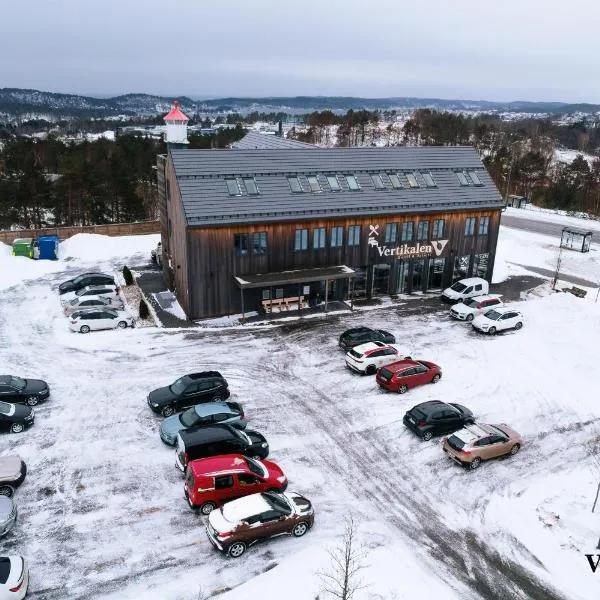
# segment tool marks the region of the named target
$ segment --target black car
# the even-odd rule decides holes
[[[88,273],[85,273],[64,282],[59,285],[59,294],[65,294],[65,293],[78,290],[88,286],[115,285],[114,277],[101,273],[92,272]]]
[[[230,395],[227,382],[218,371],[207,371],[198,373],[186,375],[178,379],[172,384],[166,387],[156,389],[149,394],[147,400],[148,404],[153,411],[167,417],[183,409],[201,403],[226,400]]]
[[[35,379],[26,379],[10,375],[0,375],[0,401],[4,401],[14,403],[22,403],[30,406],[34,406],[41,402],[45,401],[49,396],[50,392],[48,384],[44,381]]]
[[[419,436],[424,440],[429,440],[435,436],[454,432],[464,427],[465,425],[474,423],[473,413],[467,408],[459,404],[453,403],[445,403],[441,401],[435,400],[425,402],[415,406],[406,413],[403,419],[404,425]]]
[[[355,346],[369,342],[374,342],[378,341],[386,343],[395,343],[396,341],[395,336],[384,330],[375,330],[365,327],[360,327],[347,330],[340,336],[338,344],[344,351],[347,351]]]
[[[21,405],[8,403],[0,401],[0,428],[10,431],[12,433],[19,433],[34,423],[34,409],[30,407]]]
[[[250,457],[267,458],[269,451],[269,446],[263,435],[256,431],[252,430],[243,431],[228,424],[217,424],[196,429],[180,431],[177,437],[176,452],[176,466],[184,472],[189,461],[197,459],[227,454],[243,454]]]

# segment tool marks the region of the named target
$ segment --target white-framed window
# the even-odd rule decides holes
[[[262,255],[266,254],[267,250],[267,232],[256,232],[252,234],[252,250],[253,254],[258,255]]]
[[[397,223],[388,223],[385,227],[385,234],[384,239],[385,243],[395,243],[397,238]]]
[[[465,219],[465,226],[464,235],[467,236],[474,236],[476,218],[474,217],[469,217]]]
[[[295,240],[294,251],[303,251],[308,249],[308,229],[296,229],[295,236]]]
[[[444,219],[437,219],[433,221],[432,234],[432,239],[440,239],[444,236],[445,224]]]
[[[332,248],[339,247],[343,247],[343,238],[344,228],[340,226],[336,227],[332,227],[331,232],[331,241],[330,245]]]
[[[352,225],[348,227],[348,241],[347,245],[350,247],[360,246],[360,242],[361,226],[359,225]]]
[[[413,222],[404,222],[402,224],[401,237],[401,241],[406,242],[411,242],[413,239]]]
[[[490,218],[489,216],[484,216],[486,217],[480,217],[479,220],[478,235],[479,235],[483,236],[488,235]]]
[[[417,231],[417,240],[420,241],[427,240],[428,238],[429,221],[420,221],[418,222]]]
[[[313,231],[313,249],[322,249],[326,247],[326,228],[315,228]]]

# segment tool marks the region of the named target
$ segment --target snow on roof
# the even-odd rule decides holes
[[[169,113],[164,117],[164,122],[177,121],[189,121],[189,117],[186,116],[180,109],[178,100],[174,100],[173,106]]]
[[[226,503],[223,507],[222,512],[225,519],[230,522],[237,522],[271,509],[271,507],[261,493],[254,494]]]

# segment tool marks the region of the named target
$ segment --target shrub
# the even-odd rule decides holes
[[[146,302],[143,298],[140,299],[139,310],[139,318],[143,320],[149,318],[150,314],[148,306]]]
[[[134,282],[133,276],[130,270],[127,266],[123,266],[122,272],[126,287],[127,286],[132,285]]]

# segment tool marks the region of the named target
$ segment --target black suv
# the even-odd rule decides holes
[[[50,395],[50,391],[47,383],[43,380],[31,379],[26,379],[10,375],[0,375],[0,400],[13,403],[20,403],[34,406],[41,402],[45,401]]]
[[[115,285],[114,277],[101,273],[90,272],[82,274],[72,279],[67,280],[59,285],[59,294],[61,295],[73,291],[78,291],[78,290],[88,286]]]
[[[12,433],[19,433],[34,423],[34,409],[30,407],[0,401],[0,429],[8,430]]]
[[[454,432],[464,427],[465,425],[474,423],[473,413],[467,408],[459,404],[453,403],[445,403],[441,401],[435,400],[425,402],[415,406],[406,413],[403,419],[404,425],[419,436],[424,440],[429,440],[435,436]]]
[[[365,327],[360,327],[347,330],[340,336],[338,344],[344,351],[347,351],[355,346],[369,342],[374,342],[395,343],[396,340],[394,335],[384,330],[375,330]]]
[[[226,400],[230,395],[227,382],[218,371],[207,371],[183,376],[170,385],[151,391],[147,398],[148,404],[153,411],[167,417],[183,409],[201,403]]]
[[[187,464],[192,460],[227,454],[243,454],[250,457],[256,457],[263,460],[269,455],[269,446],[263,435],[253,430],[242,431],[228,424],[216,424],[195,429],[180,431],[177,438],[176,449],[176,465],[181,471],[185,471]]]

